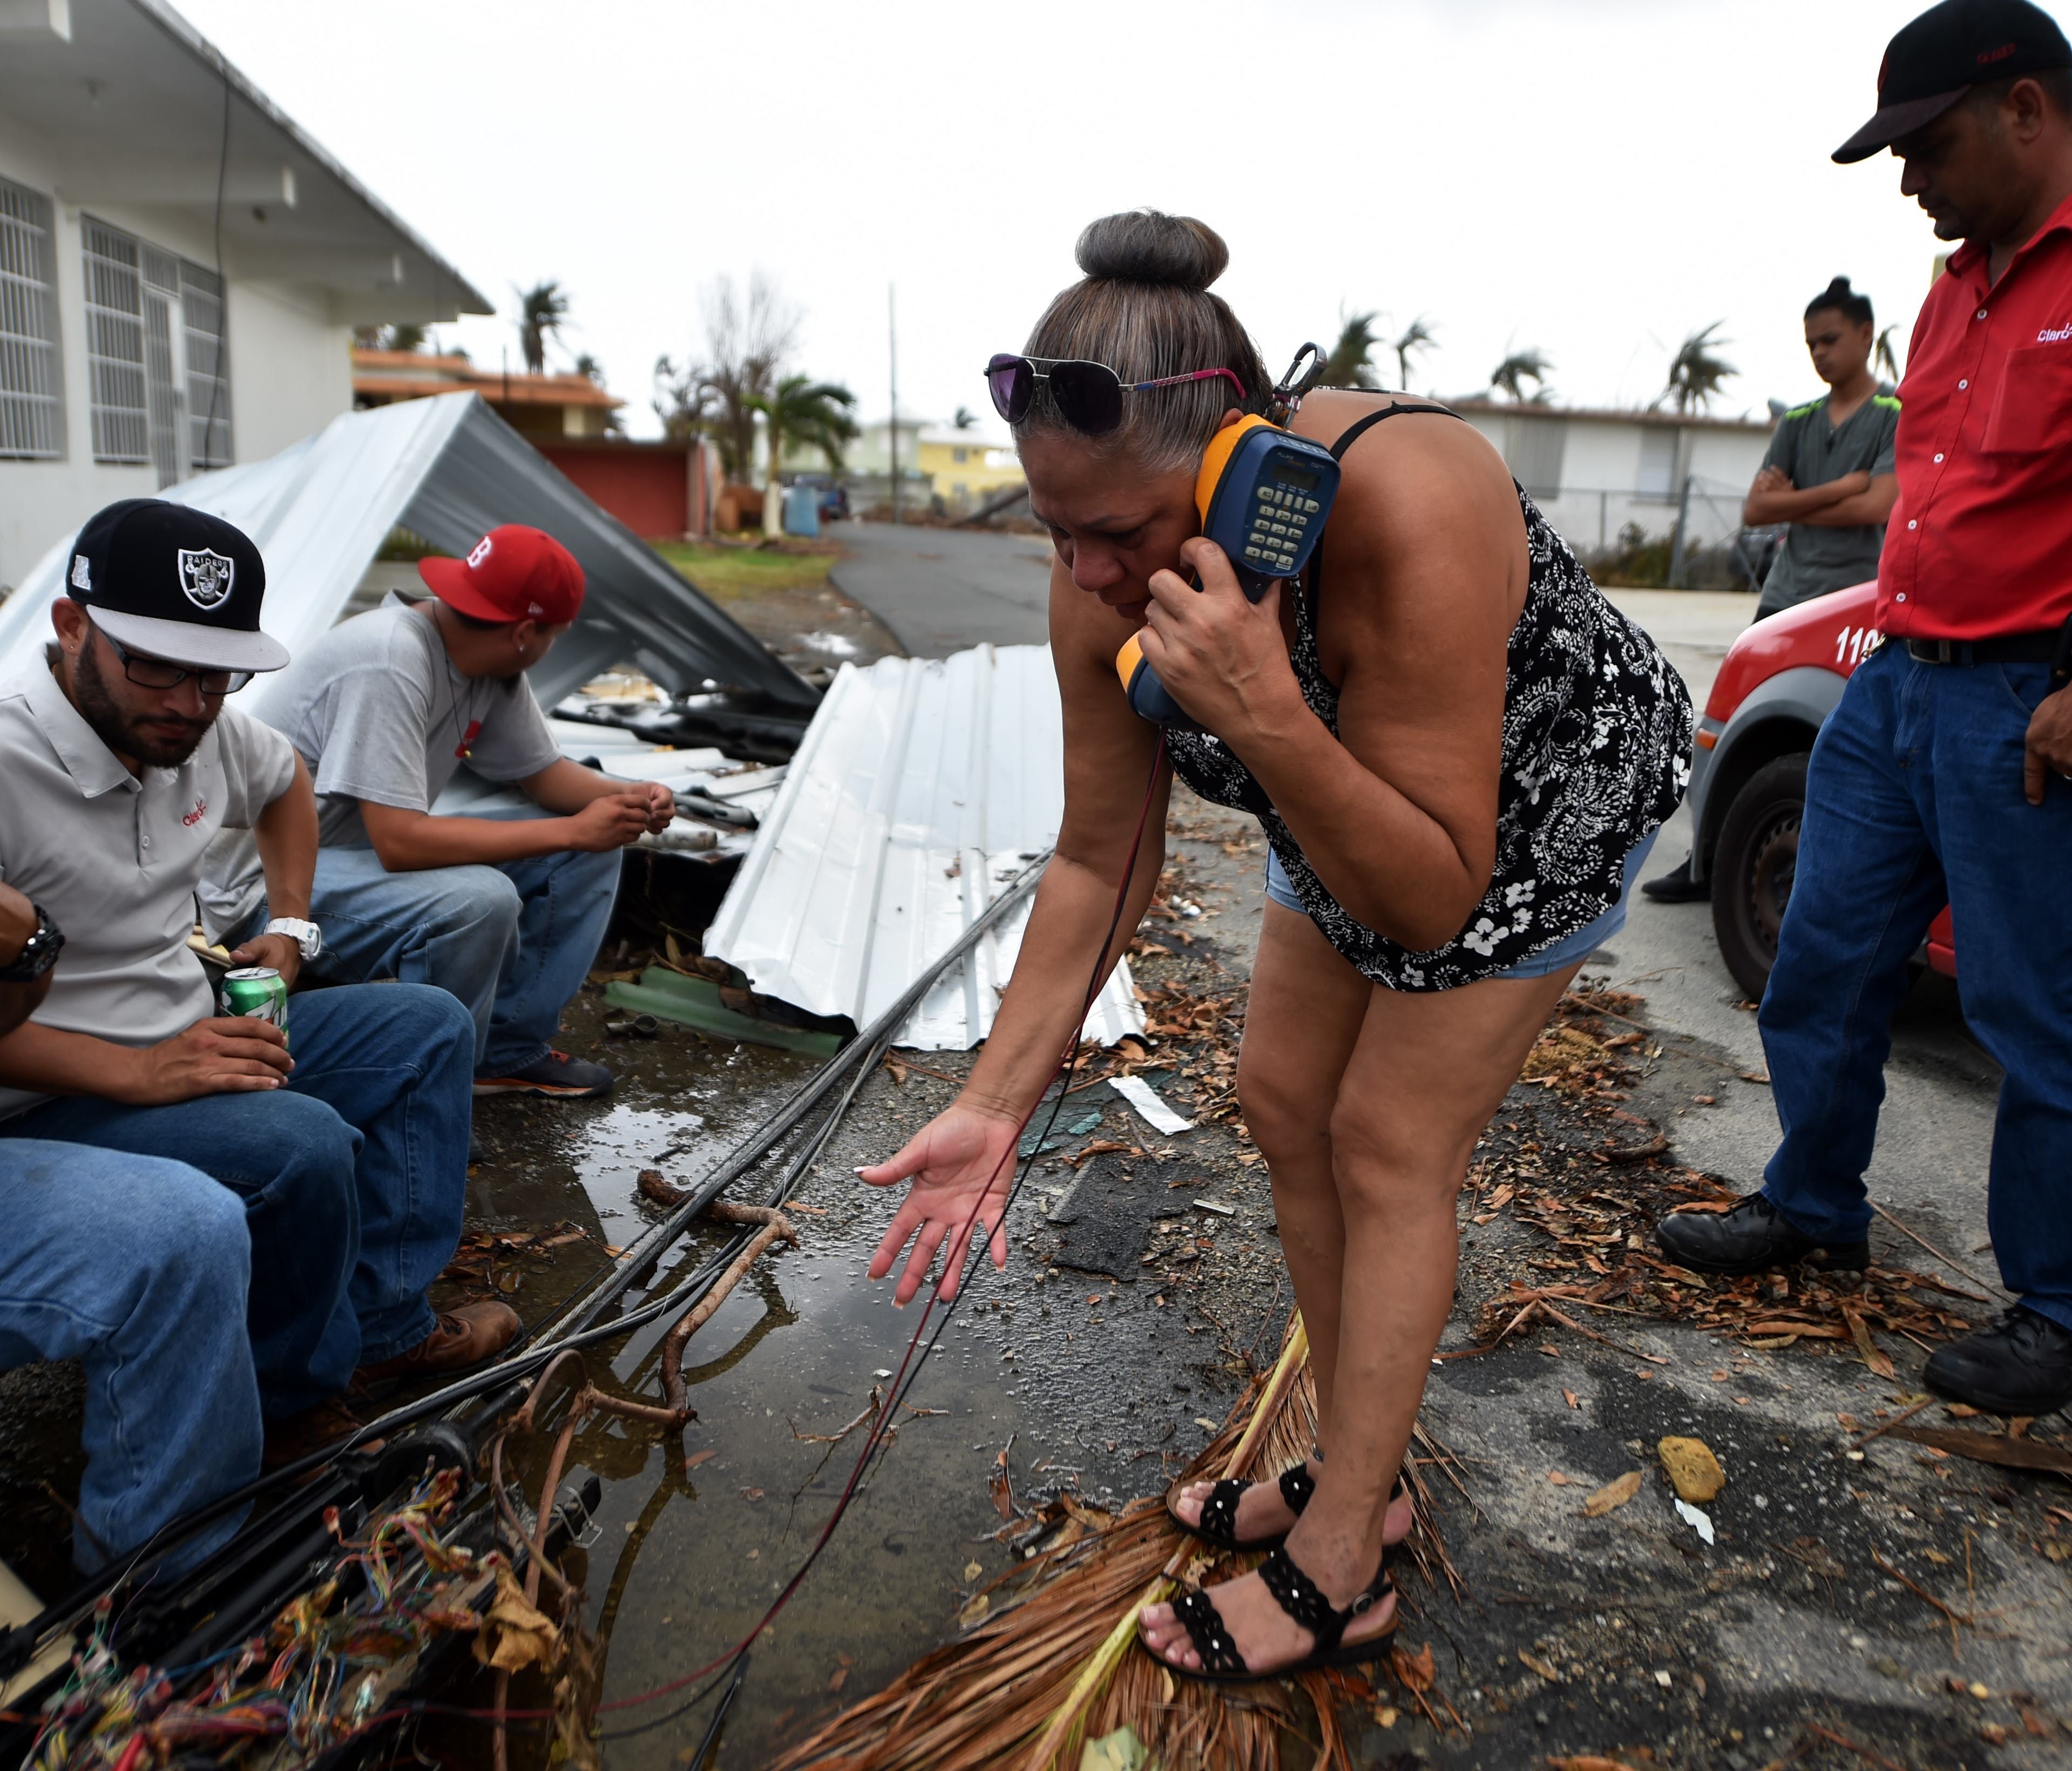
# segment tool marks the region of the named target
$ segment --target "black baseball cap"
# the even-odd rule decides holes
[[[68,595],[90,609],[95,623],[120,645],[163,660],[196,668],[257,672],[278,670],[290,661],[286,647],[258,628],[265,572],[259,550],[243,532],[221,517],[187,506],[156,499],[129,499],[108,505],[87,521],[74,543],[67,580]]]
[[[1903,27],[1889,42],[1877,79],[1878,108],[1874,116],[1832,155],[1838,164],[1860,162],[1933,121],[1959,101],[1971,86],[2072,65],[2072,46],[2053,18],[2028,0],[1942,0]]]

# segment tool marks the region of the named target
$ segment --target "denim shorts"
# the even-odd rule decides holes
[[[1585,959],[1624,926],[1634,883],[1658,834],[1651,831],[1630,851],[1624,865],[1624,879],[1620,899],[1586,927],[1493,975],[1516,978],[1533,978],[1550,975]],[[1298,914],[1307,914],[1276,855],[1269,850],[1266,886],[1269,901]]]

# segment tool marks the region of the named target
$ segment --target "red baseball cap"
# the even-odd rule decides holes
[[[492,529],[471,549],[464,560],[430,556],[419,561],[418,570],[426,584],[442,600],[463,614],[492,622],[515,622],[531,618],[549,626],[574,621],[582,607],[586,581],[581,566],[564,546],[540,529],[521,525],[504,525]]]

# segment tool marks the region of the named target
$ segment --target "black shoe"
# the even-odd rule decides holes
[[[1792,1226],[1760,1192],[1747,1196],[1727,1213],[1687,1212],[1671,1214],[1658,1221],[1657,1242],[1677,1263],[1697,1271],[1740,1275],[1791,1265],[1811,1257],[1818,1267],[1862,1270],[1869,1261],[1867,1241],[1822,1245]]]
[[[2007,1310],[1999,1321],[1935,1351],[1926,1365],[1926,1382],[1938,1393],[1996,1415],[2037,1416],[2072,1403],[2072,1330],[2019,1305]]]
[[[1658,902],[1677,904],[1710,900],[1711,885],[1708,883],[1693,881],[1689,856],[1668,872],[1643,883],[1640,888],[1643,895]]]

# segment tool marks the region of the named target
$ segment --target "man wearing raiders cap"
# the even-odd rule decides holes
[[[1924,1374],[1938,1391],[1993,1412],[2033,1416],[2072,1402],[2072,925],[2065,893],[2072,873],[2072,45],[2049,16],[2025,0],[1943,0],[1893,38],[1879,76],[1877,114],[1833,155],[1846,164],[1889,148],[1939,239],[1963,241],[1929,291],[1911,340],[1894,445],[1897,492],[1881,558],[1876,620],[1885,644],[1858,667],[1813,749],[1794,883],[1759,1019],[1783,1135],[1760,1191],[1727,1213],[1667,1217],[1657,1234],[1674,1258],[1694,1269],[1746,1273],[1815,1256],[1828,1266],[1861,1266],[1871,1213],[1862,1177],[1873,1151],[1891,1018],[1908,987],[1908,963],[1946,900],[1955,914],[1961,999],[1969,1026],[2004,1070],[1989,1177],[1988,1221],[2004,1285],[2018,1301],[1998,1322],[1933,1353]]]
[[[424,1292],[456,1248],[465,1194],[473,1030],[465,1010],[443,991],[411,986],[317,991],[293,999],[288,1037],[269,1021],[220,1015],[209,977],[188,945],[204,849],[226,826],[253,833],[275,916],[232,953],[236,964],[274,967],[290,985],[322,940],[308,913],[318,818],[308,775],[285,738],[225,704],[257,672],[280,669],[288,653],[258,625],[265,580],[258,550],[228,521],[171,502],[130,499],[99,512],[78,535],[48,657],[0,689],[0,876],[63,928],[65,960],[32,1017],[0,1040],[0,1137],[53,1140],[185,1161],[243,1199],[252,1252],[247,1319],[271,1463],[288,1460],[358,1425],[340,1398],[352,1382],[469,1365],[504,1345],[518,1319],[497,1303],[435,1317]]]

